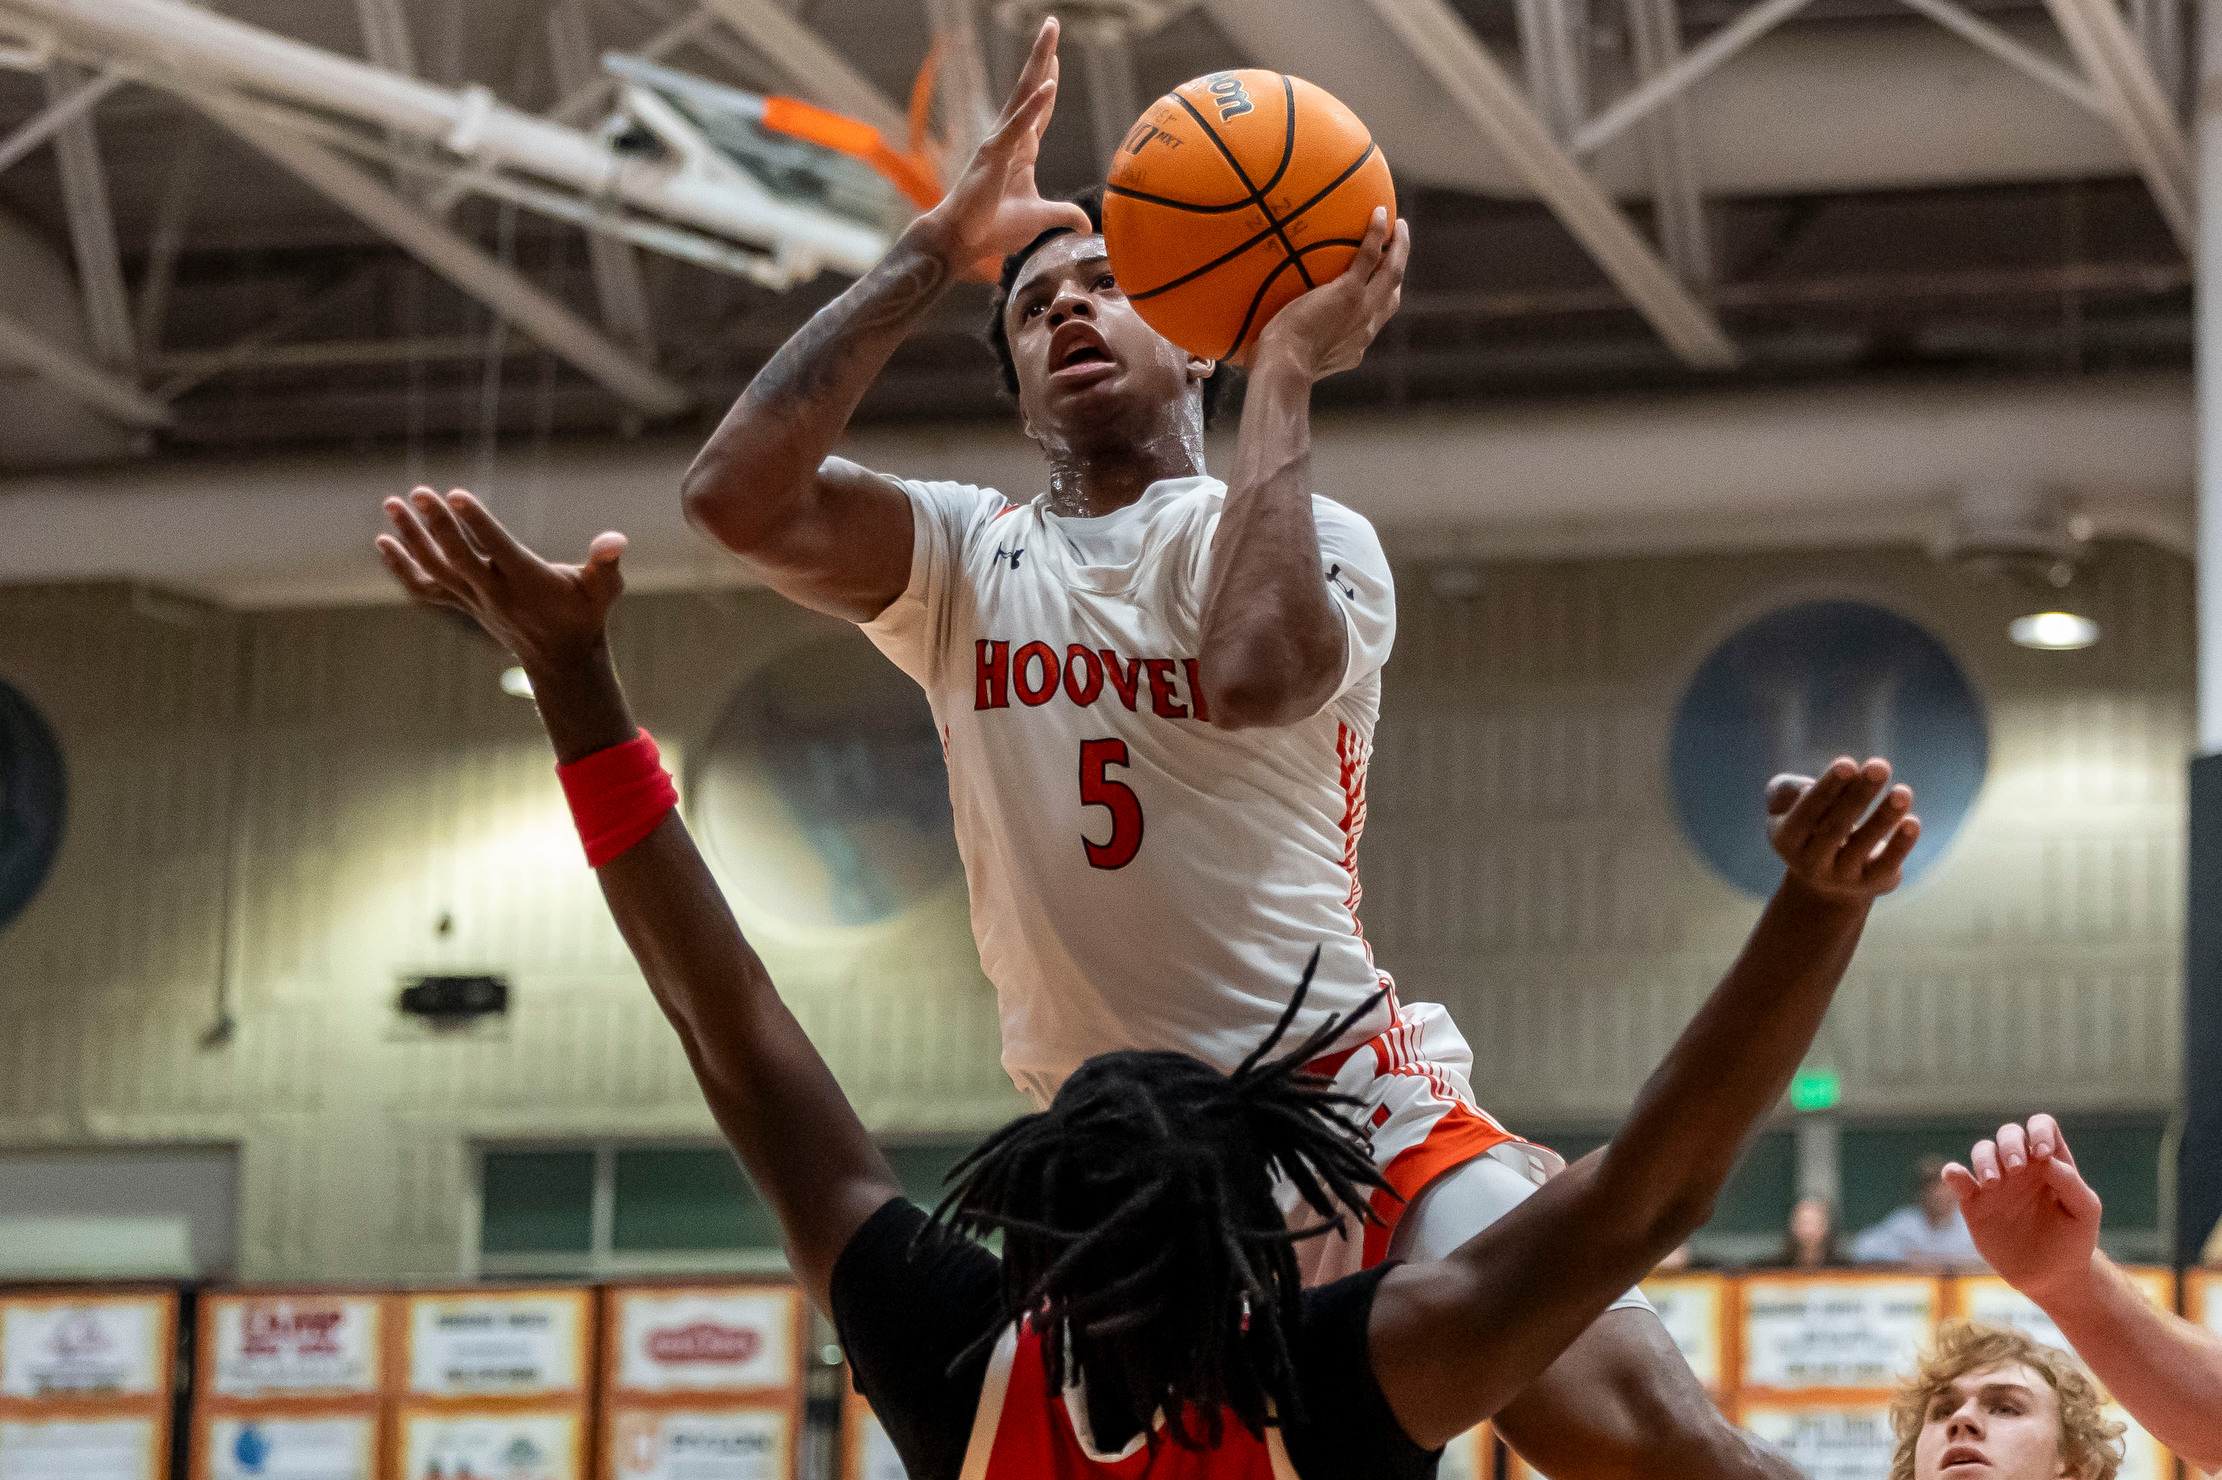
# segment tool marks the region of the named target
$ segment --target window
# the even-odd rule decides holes
[[[2060,1122],[2081,1172],[2106,1204],[2101,1241],[2112,1256],[2132,1263],[2165,1259],[2167,1247],[2161,1219],[2160,1162],[2165,1131],[2164,1118],[2148,1115],[2064,1115]],[[1975,1141],[1995,1134],[2005,1115],[1968,1114],[1916,1120],[1847,1124],[1841,1133],[1842,1225],[1848,1237],[1916,1199],[1916,1164],[1926,1154],[1965,1163]]]
[[[1743,1154],[1716,1202],[1713,1218],[1691,1238],[1692,1253],[1701,1263],[1738,1264],[1767,1261],[1778,1254],[1796,1190],[1795,1134],[1786,1128],[1763,1131]],[[1607,1143],[1611,1134],[1593,1129],[1538,1133],[1529,1137],[1561,1154],[1570,1163]]]
[[[1677,711],[1670,746],[1670,779],[1678,813],[1690,842],[1724,879],[1761,898],[1771,894],[1783,871],[1763,833],[1762,790],[1769,777],[1786,771],[1813,775],[1838,755],[1887,756],[1900,779],[1914,786],[1924,830],[1905,868],[1908,881],[1916,879],[1943,854],[1977,798],[1988,762],[1987,726],[1977,698],[1949,651],[1916,623],[1868,603],[1822,600],[1792,606],[1755,620],[1727,639],[1699,666]]]
[[[664,1273],[737,1272],[785,1269],[777,1220],[726,1147],[700,1144],[631,1145],[606,1142],[547,1146],[488,1146],[480,1152],[474,1240],[475,1273],[490,1276],[594,1278]],[[886,1148],[907,1194],[930,1209],[941,1195],[943,1177],[975,1143],[965,1140],[912,1143]]]

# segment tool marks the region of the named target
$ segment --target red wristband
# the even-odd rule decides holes
[[[632,739],[556,769],[590,866],[598,869],[644,839],[679,802],[676,787],[661,763],[658,749],[649,733],[641,731]]]

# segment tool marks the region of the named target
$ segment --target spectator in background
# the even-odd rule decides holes
[[[1843,1252],[1833,1204],[1828,1198],[1816,1195],[1802,1198],[1792,1208],[1786,1227],[1779,1263],[1782,1267],[1795,1270],[1816,1270],[1839,1267],[1847,1263]]]
[[[1919,1182],[1918,1202],[1892,1212],[1880,1222],[1858,1234],[1852,1245],[1852,1259],[1858,1263],[1890,1263],[1928,1270],[1946,1270],[1983,1267],[1984,1261],[1971,1237],[1956,1200],[1945,1181],[1943,1158],[1924,1155],[1916,1165]]]

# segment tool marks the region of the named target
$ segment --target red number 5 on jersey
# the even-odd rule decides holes
[[[1088,860],[1093,867],[1108,870],[1122,868],[1136,856],[1144,835],[1144,818],[1138,797],[1128,785],[1108,778],[1107,769],[1112,766],[1127,768],[1130,764],[1126,741],[1114,738],[1081,741],[1079,787],[1083,806],[1103,806],[1110,812],[1113,826],[1109,839],[1101,845],[1082,836]]]

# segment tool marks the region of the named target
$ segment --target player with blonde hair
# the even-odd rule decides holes
[[[1918,1369],[1897,1390],[1890,1410],[1897,1443],[1889,1480],[2114,1480],[2122,1462],[2122,1425],[2106,1420],[2098,1387],[2077,1361],[2019,1331],[1957,1320],[1944,1326]]]

